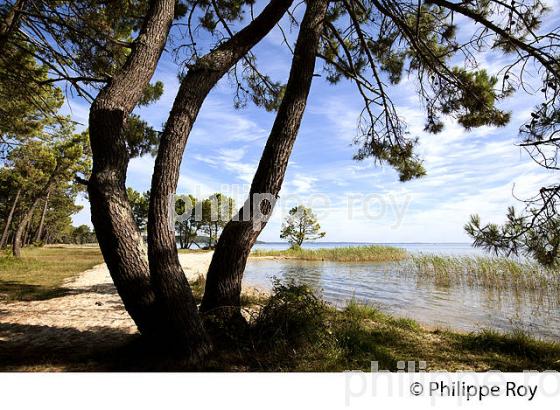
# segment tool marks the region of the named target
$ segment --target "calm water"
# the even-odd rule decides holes
[[[379,307],[385,311],[400,316],[412,318],[429,325],[469,331],[490,328],[508,331],[519,328],[540,338],[560,340],[560,311],[556,304],[530,294],[524,295],[517,295],[507,292],[496,293],[487,289],[468,287],[439,287],[431,283],[421,283],[412,275],[399,274],[392,264],[320,262],[289,260],[249,260],[244,276],[245,283],[270,289],[273,278],[293,280],[308,284],[321,292],[325,300],[338,306],[343,306],[351,299]],[[406,248],[409,252],[448,255],[483,255],[482,251],[471,248],[469,244],[389,244]],[[259,244],[254,248],[267,249],[285,249],[287,244]],[[354,244],[343,244],[321,243],[308,245],[310,247],[352,246]]]

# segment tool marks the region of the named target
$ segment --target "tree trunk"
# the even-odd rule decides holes
[[[43,231],[45,219],[47,211],[50,194],[50,189],[47,193],[44,203],[44,204],[40,220],[39,225],[35,239],[35,243],[40,241],[43,234]]]
[[[33,197],[32,204],[28,211],[24,215],[13,237],[12,246],[12,250],[14,257],[21,257],[21,246],[25,243],[28,229],[32,219],[34,210],[41,199],[45,197],[52,187],[57,181],[61,165],[57,162],[48,180],[40,191]]]
[[[32,211],[31,217],[27,223],[25,227],[22,242],[23,247],[28,246],[30,243],[30,232],[32,228],[33,221],[35,212],[35,208],[33,208]]]
[[[8,237],[9,230],[13,217],[15,210],[21,194],[21,187],[17,192],[14,200],[9,214],[7,218],[5,227],[4,228],[2,236],[0,240],[0,249],[2,249],[6,246]]]
[[[269,194],[276,198],[281,188],[290,155],[298,132],[305,108],[314,72],[316,55],[323,28],[323,23],[329,0],[309,0],[297,40],[289,78],[286,90],[250,189],[249,198],[239,212],[238,217],[228,223],[223,230],[215,250],[208,272],[205,291],[200,310],[205,312],[230,307],[233,313],[239,312],[242,276],[250,250],[265,225],[274,205],[268,202],[263,204],[262,213],[269,215],[257,225],[253,211],[253,203],[256,194]],[[244,213],[250,215],[249,220],[243,220]],[[243,210],[249,206],[249,212]]]
[[[184,241],[183,232],[184,228],[183,227],[183,223],[179,223],[178,233],[180,246],[181,249],[185,249],[184,246]]]
[[[174,325],[175,334],[171,336],[189,346],[193,353],[205,354],[203,331],[191,289],[180,264],[174,238],[173,221],[170,221],[170,204],[177,187],[180,166],[186,143],[194,122],[207,95],[222,77],[259,41],[276,25],[291,5],[292,0],[271,0],[260,15],[230,39],[200,59],[189,70],[181,84],[169,117],[161,137],[152,180],[148,225],[148,243],[150,270],[155,291],[159,298],[165,305],[167,316]],[[196,315],[190,314],[194,310]]]
[[[129,158],[126,139],[123,133],[127,118],[139,101],[154,72],[166,41],[174,13],[175,0],[155,0],[150,2],[150,7],[134,46],[124,65],[100,92],[91,106],[89,118],[89,131],[93,162],[92,172],[88,185],[92,221],[102,253],[118,292],[126,308],[142,334],[155,339],[159,336],[160,330],[165,327],[157,308],[155,296],[150,283],[147,255],[142,237],[135,223],[126,193],[125,182]]]
[[[31,221],[35,208],[41,198],[39,197],[34,200],[31,206],[24,215],[18,226],[18,227],[13,236],[12,249],[13,256],[17,257],[21,257],[21,249],[24,243],[25,239],[25,233]]]

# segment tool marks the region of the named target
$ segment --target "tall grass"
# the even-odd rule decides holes
[[[216,356],[214,366],[218,369],[224,369],[224,364],[231,361],[233,351],[238,361],[235,368],[243,366],[248,370],[299,371],[319,371],[370,370],[371,361],[377,361],[380,368],[395,371],[399,361],[426,361],[429,370],[486,370],[519,371],[524,369],[551,370],[560,369],[560,344],[537,340],[521,333],[504,334],[488,330],[469,334],[443,330],[426,329],[411,319],[393,317],[371,306],[361,305],[353,301],[340,311],[326,303],[307,286],[299,284],[275,282],[271,296],[240,336],[229,332],[225,357]]]
[[[517,292],[526,291],[539,291],[548,290],[556,293],[560,292],[560,272],[544,267],[535,262],[529,261],[519,262],[508,258],[492,257],[477,257],[463,256],[459,257],[427,255],[413,255],[409,260],[399,266],[402,272],[413,273],[422,279],[432,279],[437,285],[452,286],[456,285],[465,286],[476,286],[499,290],[512,290]]]
[[[372,245],[370,246],[346,247],[311,249],[305,249],[301,248],[284,250],[254,250],[250,255],[256,257],[280,257],[292,259],[309,260],[318,260],[344,262],[388,262],[401,261],[408,257],[408,253],[404,249],[387,246]]]

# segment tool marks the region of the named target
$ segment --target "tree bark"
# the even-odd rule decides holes
[[[39,225],[36,236],[35,237],[35,242],[39,242],[40,241],[43,234],[44,223],[45,221],[48,205],[50,194],[50,189],[47,193],[44,203],[44,204],[40,220]]]
[[[22,242],[22,246],[25,247],[29,245],[30,243],[30,239],[29,241],[30,236],[30,232],[32,228],[34,213],[35,215],[35,208],[36,206],[35,203],[32,209],[31,217],[25,226]]]
[[[12,222],[14,213],[21,194],[21,187],[17,192],[14,200],[9,214],[7,218],[5,227],[4,228],[2,236],[0,240],[0,249],[2,249],[6,246],[9,232],[9,230],[11,223]]]
[[[230,39],[200,59],[189,70],[180,87],[169,117],[161,137],[151,185],[150,210],[148,220],[148,240],[149,260],[152,283],[158,297],[165,305],[167,317],[173,324],[174,333],[172,337],[182,342],[196,353],[204,354],[206,350],[196,345],[203,345],[201,323],[191,289],[180,264],[174,238],[174,223],[170,217],[170,203],[176,191],[182,157],[192,126],[207,95],[228,70],[233,66],[276,25],[292,4],[292,0],[271,0],[260,15]],[[193,309],[197,314],[192,314]]]
[[[289,78],[285,94],[264,150],[250,189],[249,198],[239,212],[237,217],[226,225],[217,244],[208,272],[205,291],[201,306],[203,313],[220,309],[234,313],[239,312],[242,277],[250,250],[266,223],[267,218],[259,224],[254,225],[253,202],[256,194],[270,194],[276,198],[281,188],[290,155],[301,123],[313,77],[316,56],[323,27],[323,23],[329,0],[309,0],[297,40]],[[269,216],[274,204],[265,203],[262,211]],[[250,216],[249,220],[242,220],[245,214]],[[249,207],[248,213],[245,207]]]
[[[33,202],[29,209],[25,213],[16,230],[13,237],[12,250],[13,256],[18,258],[21,257],[21,249],[25,241],[25,233],[28,228],[30,223],[36,206],[40,200],[40,195]]]
[[[184,233],[183,223],[180,223],[178,226],[178,232],[180,248],[183,249],[185,249],[184,244],[184,240],[183,231]]]
[[[92,172],[88,185],[88,192],[90,200],[92,220],[100,247],[118,292],[125,306],[141,333],[147,336],[157,338],[160,329],[164,326],[157,312],[156,299],[150,283],[147,255],[142,237],[135,223],[126,192],[125,183],[129,158],[126,141],[123,131],[127,118],[139,101],[154,72],[167,39],[170,26],[174,16],[175,0],[152,0],[142,28],[124,65],[100,92],[91,106],[89,118],[89,131],[93,162]]]

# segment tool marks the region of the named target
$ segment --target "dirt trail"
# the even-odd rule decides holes
[[[25,364],[17,359],[24,357],[35,366],[38,361],[52,369],[57,369],[61,354],[67,357],[72,354],[84,357],[93,353],[106,351],[109,347],[120,345],[131,339],[137,332],[136,327],[125,310],[113,284],[108,269],[104,263],[82,273],[72,280],[62,286],[69,291],[66,295],[48,300],[38,301],[4,303],[0,304],[0,368],[10,368],[25,369]],[[193,280],[206,272],[212,256],[211,252],[204,253],[180,254],[181,263],[189,280]]]

